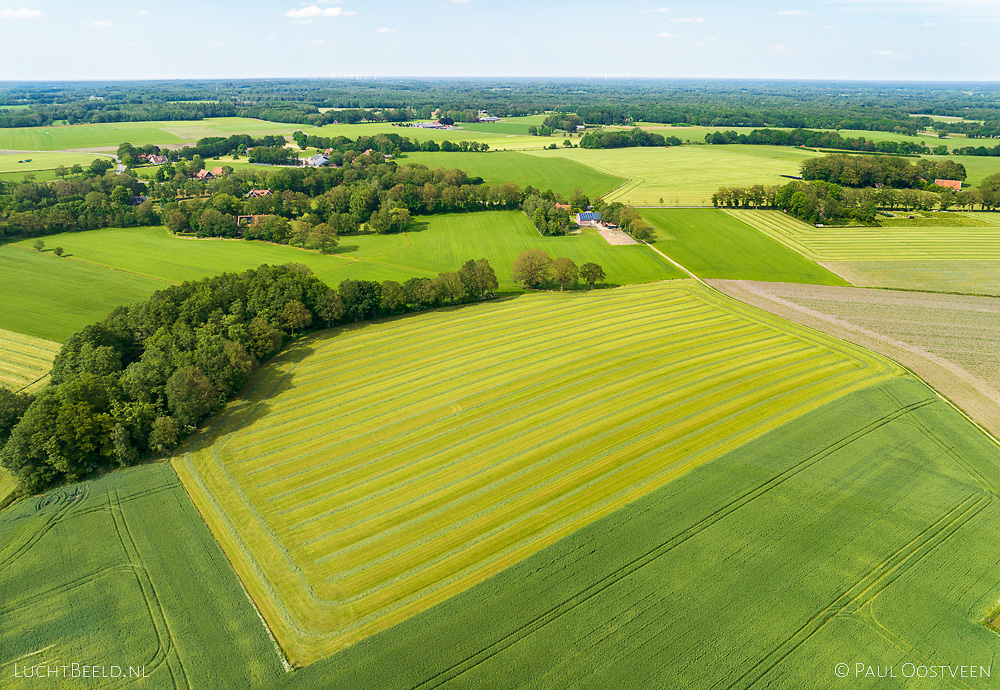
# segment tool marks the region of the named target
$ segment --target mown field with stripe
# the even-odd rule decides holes
[[[158,463],[117,471],[99,479],[58,488],[21,500],[0,514],[0,686],[21,689],[81,685],[93,688],[254,688],[283,676],[282,658],[222,552],[168,464]],[[48,668],[74,664],[103,667],[102,678],[73,679],[68,668],[65,676],[48,677]]]
[[[846,394],[899,375],[896,366],[856,348],[797,327],[687,282],[646,285],[594,293],[544,294],[334,330],[301,342],[263,370],[238,400],[175,454],[173,465],[293,663],[307,664],[433,606],[759,435]]]
[[[993,538],[1000,526],[998,448],[927,387],[908,377],[896,377],[841,397],[698,468],[430,610],[279,681],[271,688],[446,688],[484,690],[500,687],[563,688],[816,688],[901,687],[904,663],[920,666],[951,664],[956,678],[923,678],[915,687],[993,688],[996,682],[996,634],[982,623],[995,615],[1000,586],[1000,559]],[[857,663],[896,669],[895,680],[853,675]],[[991,668],[992,680],[969,677],[972,665]],[[836,664],[849,663],[849,678],[837,678]]]
[[[729,214],[815,261],[914,261],[937,260],[976,260],[1000,256],[1000,227],[830,227],[818,228],[795,219],[779,211],[727,210]]]
[[[24,390],[31,391],[42,385],[61,346],[55,342],[11,331],[0,329],[0,385],[16,391]]]

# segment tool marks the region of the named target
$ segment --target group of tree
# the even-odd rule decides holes
[[[566,257],[553,259],[543,249],[533,248],[521,253],[513,262],[511,275],[513,280],[530,289],[544,288],[553,283],[558,284],[561,292],[567,285],[574,286],[582,279],[592,290],[595,284],[604,280],[606,276],[602,267],[596,263],[588,262],[578,267],[574,261]]]
[[[559,236],[566,235],[571,225],[569,210],[564,208],[565,204],[559,204],[553,199],[545,198],[536,193],[526,197],[522,205],[522,210],[540,234],[548,236]]]
[[[625,147],[676,146],[681,144],[681,140],[674,136],[665,137],[660,134],[644,130],[638,127],[634,127],[629,130],[614,130],[602,129],[589,131],[582,138],[579,145],[583,148],[596,149],[621,148]]]
[[[240,391],[257,368],[294,336],[310,329],[436,306],[493,298],[498,287],[496,275],[486,259],[468,260],[459,271],[440,274],[435,278],[414,278],[404,283],[344,280],[336,291],[320,281],[302,264],[271,266],[189,282],[156,293],[144,302],[119,307],[101,322],[85,327],[67,341],[54,361],[49,384],[35,397],[0,388],[0,464],[14,475],[27,491],[38,491],[56,482],[76,480],[94,471],[132,465],[148,455],[166,453],[178,445],[197,425]]]
[[[577,132],[578,126],[584,125],[584,120],[579,115],[575,113],[555,112],[547,116],[543,122],[544,126],[552,130],[562,130],[566,132],[573,133]]]
[[[991,147],[979,146],[970,146],[954,148],[952,152],[954,155],[975,156],[1000,157],[1000,144]]]
[[[922,189],[934,184],[935,179],[965,180],[968,175],[964,166],[951,160],[939,161],[920,159],[914,161],[894,156],[873,156],[838,154],[833,154],[804,161],[801,166],[802,177],[806,180],[821,180],[848,187],[870,187],[878,185],[901,189],[907,188]]]
[[[133,199],[144,195],[144,186],[132,176],[107,171],[114,164],[108,159],[96,159],[92,165],[81,169],[78,176],[49,182],[0,182],[0,236],[24,237],[108,227],[132,227],[159,223],[159,219],[152,203],[147,200],[133,206]]]
[[[1000,173],[985,179],[977,188],[958,192],[952,190],[930,191],[909,188],[895,189],[888,186],[857,188],[846,187],[826,181],[794,181],[780,187],[775,186],[729,187],[720,188],[711,198],[715,207],[748,208],[776,208],[809,223],[837,224],[854,223],[877,226],[880,212],[967,209],[995,210],[1000,207]]]
[[[650,226],[635,207],[619,202],[605,202],[601,197],[594,201],[594,210],[600,213],[603,222],[616,225],[639,242],[646,242],[652,239],[653,235]]]
[[[948,151],[947,146],[941,145],[931,149],[922,142],[900,141],[873,141],[864,137],[845,138],[835,131],[817,131],[802,129],[787,130],[775,129],[755,129],[749,134],[739,134],[733,130],[711,132],[705,135],[705,141],[710,144],[733,144],[756,145],[795,146],[824,149],[832,149],[864,152],[911,155],[918,154],[946,155]]]

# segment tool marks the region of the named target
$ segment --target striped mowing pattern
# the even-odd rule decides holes
[[[820,261],[953,260],[972,260],[988,258],[1000,258],[1000,227],[836,227],[818,228],[776,211],[726,210],[729,214],[812,259]]]
[[[47,376],[56,355],[61,347],[59,343],[12,331],[0,329],[0,385],[14,390],[33,389],[39,387]]]
[[[543,294],[344,329],[305,342],[274,362],[252,383],[247,398],[230,407],[174,461],[176,468],[291,660],[306,664],[401,620],[463,590],[697,466],[805,412],[852,391],[898,374],[895,366],[848,345],[806,331],[689,283],[665,283],[589,293]]]

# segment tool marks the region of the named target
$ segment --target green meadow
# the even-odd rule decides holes
[[[707,278],[768,281],[834,285],[849,285],[843,279],[750,226],[719,210],[670,209],[666,210],[646,210],[644,217],[654,225],[657,248],[700,277]]]
[[[591,292],[545,293],[336,329],[305,339],[259,373],[239,399],[175,454],[174,467],[293,663],[308,664],[444,601],[583,527],[786,422],[848,394],[900,374],[894,365],[859,349],[748,308],[687,280]],[[598,637],[607,621],[590,629]]]
[[[462,169],[472,176],[482,177],[486,183],[493,184],[512,182],[522,187],[531,186],[543,191],[549,189],[568,198],[577,187],[592,199],[609,192],[624,183],[626,179],[604,173],[586,165],[563,158],[542,158],[512,151],[482,153],[453,153],[429,152],[409,153],[399,160],[399,164],[418,163],[433,168],[441,167]]]
[[[0,296],[11,306],[0,313],[0,327],[61,342],[81,327],[102,318],[116,306],[141,299],[169,285],[226,272],[241,271],[264,264],[303,263],[333,287],[345,279],[404,280],[413,277],[432,277],[440,272],[455,271],[469,258],[487,258],[496,270],[503,292],[520,291],[510,278],[511,264],[521,252],[537,246],[555,257],[566,256],[577,263],[596,262],[605,269],[607,286],[648,282],[683,277],[681,272],[644,246],[611,246],[593,230],[565,237],[541,237],[520,211],[442,215],[418,219],[406,234],[344,236],[335,252],[327,255],[288,246],[240,240],[181,238],[161,227],[101,230],[46,236],[46,247],[63,246],[66,256],[31,250],[32,239],[0,246]]]
[[[16,391],[33,389],[43,385],[54,359],[60,348],[59,343],[0,328],[0,385]]]
[[[0,175],[51,170],[61,165],[68,168],[75,164],[79,164],[86,167],[96,158],[101,157],[94,154],[65,152],[29,152],[17,154],[0,154]],[[39,175],[35,179],[42,179]],[[26,162],[28,158],[31,162]]]
[[[39,688],[45,685],[62,686],[163,688],[256,687],[283,677],[282,659],[223,553],[198,514],[169,464],[159,463],[118,471],[100,479],[62,487],[20,501],[0,513],[0,666],[4,688]],[[102,675],[114,676],[116,665],[122,678],[77,679],[57,677],[25,678],[25,668],[70,665],[106,666]],[[130,669],[148,678],[136,678]]]

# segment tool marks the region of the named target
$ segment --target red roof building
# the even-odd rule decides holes
[[[958,180],[935,179],[934,184],[938,186],[956,191],[962,191],[962,182]]]

